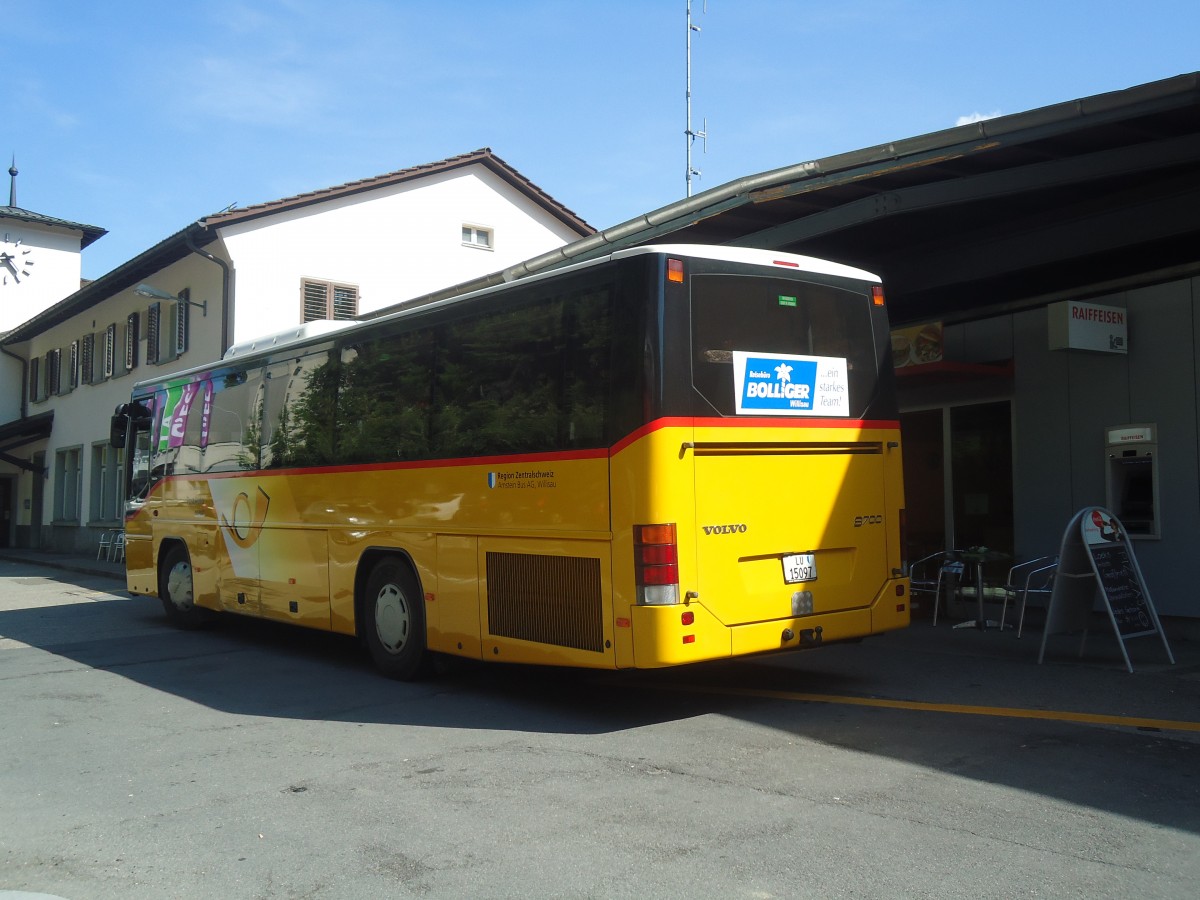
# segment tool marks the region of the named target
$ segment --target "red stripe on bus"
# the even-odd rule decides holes
[[[308,475],[363,471],[402,470],[478,466],[529,465],[592,459],[604,459],[617,454],[639,440],[655,432],[671,428],[751,428],[810,429],[847,428],[864,430],[877,429],[899,429],[899,421],[820,418],[777,418],[663,417],[640,427],[610,447],[567,451],[378,463],[336,464],[312,467],[248,470],[214,473],[181,473],[167,476],[152,487],[151,494],[155,492],[161,483],[170,480],[204,480],[246,477],[267,477],[304,474]]]

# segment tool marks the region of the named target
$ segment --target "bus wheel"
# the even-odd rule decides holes
[[[168,550],[160,569],[159,595],[169,621],[174,625],[181,628],[195,628],[205,623],[209,618],[208,610],[195,606],[191,565],[186,550],[177,544]]]
[[[367,580],[362,631],[375,666],[386,676],[404,681],[425,673],[428,659],[425,644],[425,624],[423,602],[417,581],[409,567],[396,559],[385,559],[375,565]]]

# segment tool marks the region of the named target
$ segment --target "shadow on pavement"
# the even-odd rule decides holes
[[[806,767],[805,741],[908,763],[933,776],[988,782],[1194,833],[1200,832],[1200,741],[1161,732],[989,715],[988,707],[1092,710],[1113,714],[1200,719],[1200,683],[1194,675],[1200,652],[1189,644],[1178,667],[1145,666],[1132,677],[1115,665],[1116,651],[1042,666],[1034,665],[1040,635],[1019,643],[1011,634],[940,631],[918,621],[909,630],[863,642],[780,656],[674,669],[616,673],[457,662],[427,682],[397,683],[375,675],[355,639],[226,615],[211,628],[185,633],[167,626],[157,600],[128,599],[107,580],[58,572],[59,600],[25,608],[0,608],[1,679],[59,671],[66,663],[101,670],[221,712],[243,716],[555,734],[607,734],[705,716],[726,717],[795,736],[797,771]],[[984,713],[867,708],[836,702],[839,696],[905,698],[943,704],[971,705]],[[47,583],[45,568],[0,563],[0,577]],[[722,750],[717,737],[684,763],[703,770],[705,758]],[[830,694],[832,702],[812,702],[795,694]],[[764,788],[787,773],[763,772]],[[20,644],[43,652],[20,653]]]

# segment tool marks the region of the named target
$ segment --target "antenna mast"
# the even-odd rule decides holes
[[[694,141],[698,137],[703,140],[706,153],[706,119],[700,131],[694,131],[692,127],[691,100],[691,40],[693,31],[700,32],[700,27],[692,24],[691,7],[691,0],[687,0],[686,80],[686,127],[685,131],[686,147],[686,197],[692,197],[692,175],[700,176],[701,172],[692,166],[692,152]],[[705,0],[704,7],[705,13],[707,5]]]

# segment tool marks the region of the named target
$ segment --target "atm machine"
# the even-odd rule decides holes
[[[1157,452],[1157,428],[1155,423],[1106,427],[1106,506],[1120,520],[1131,539],[1160,539],[1159,478]]]

